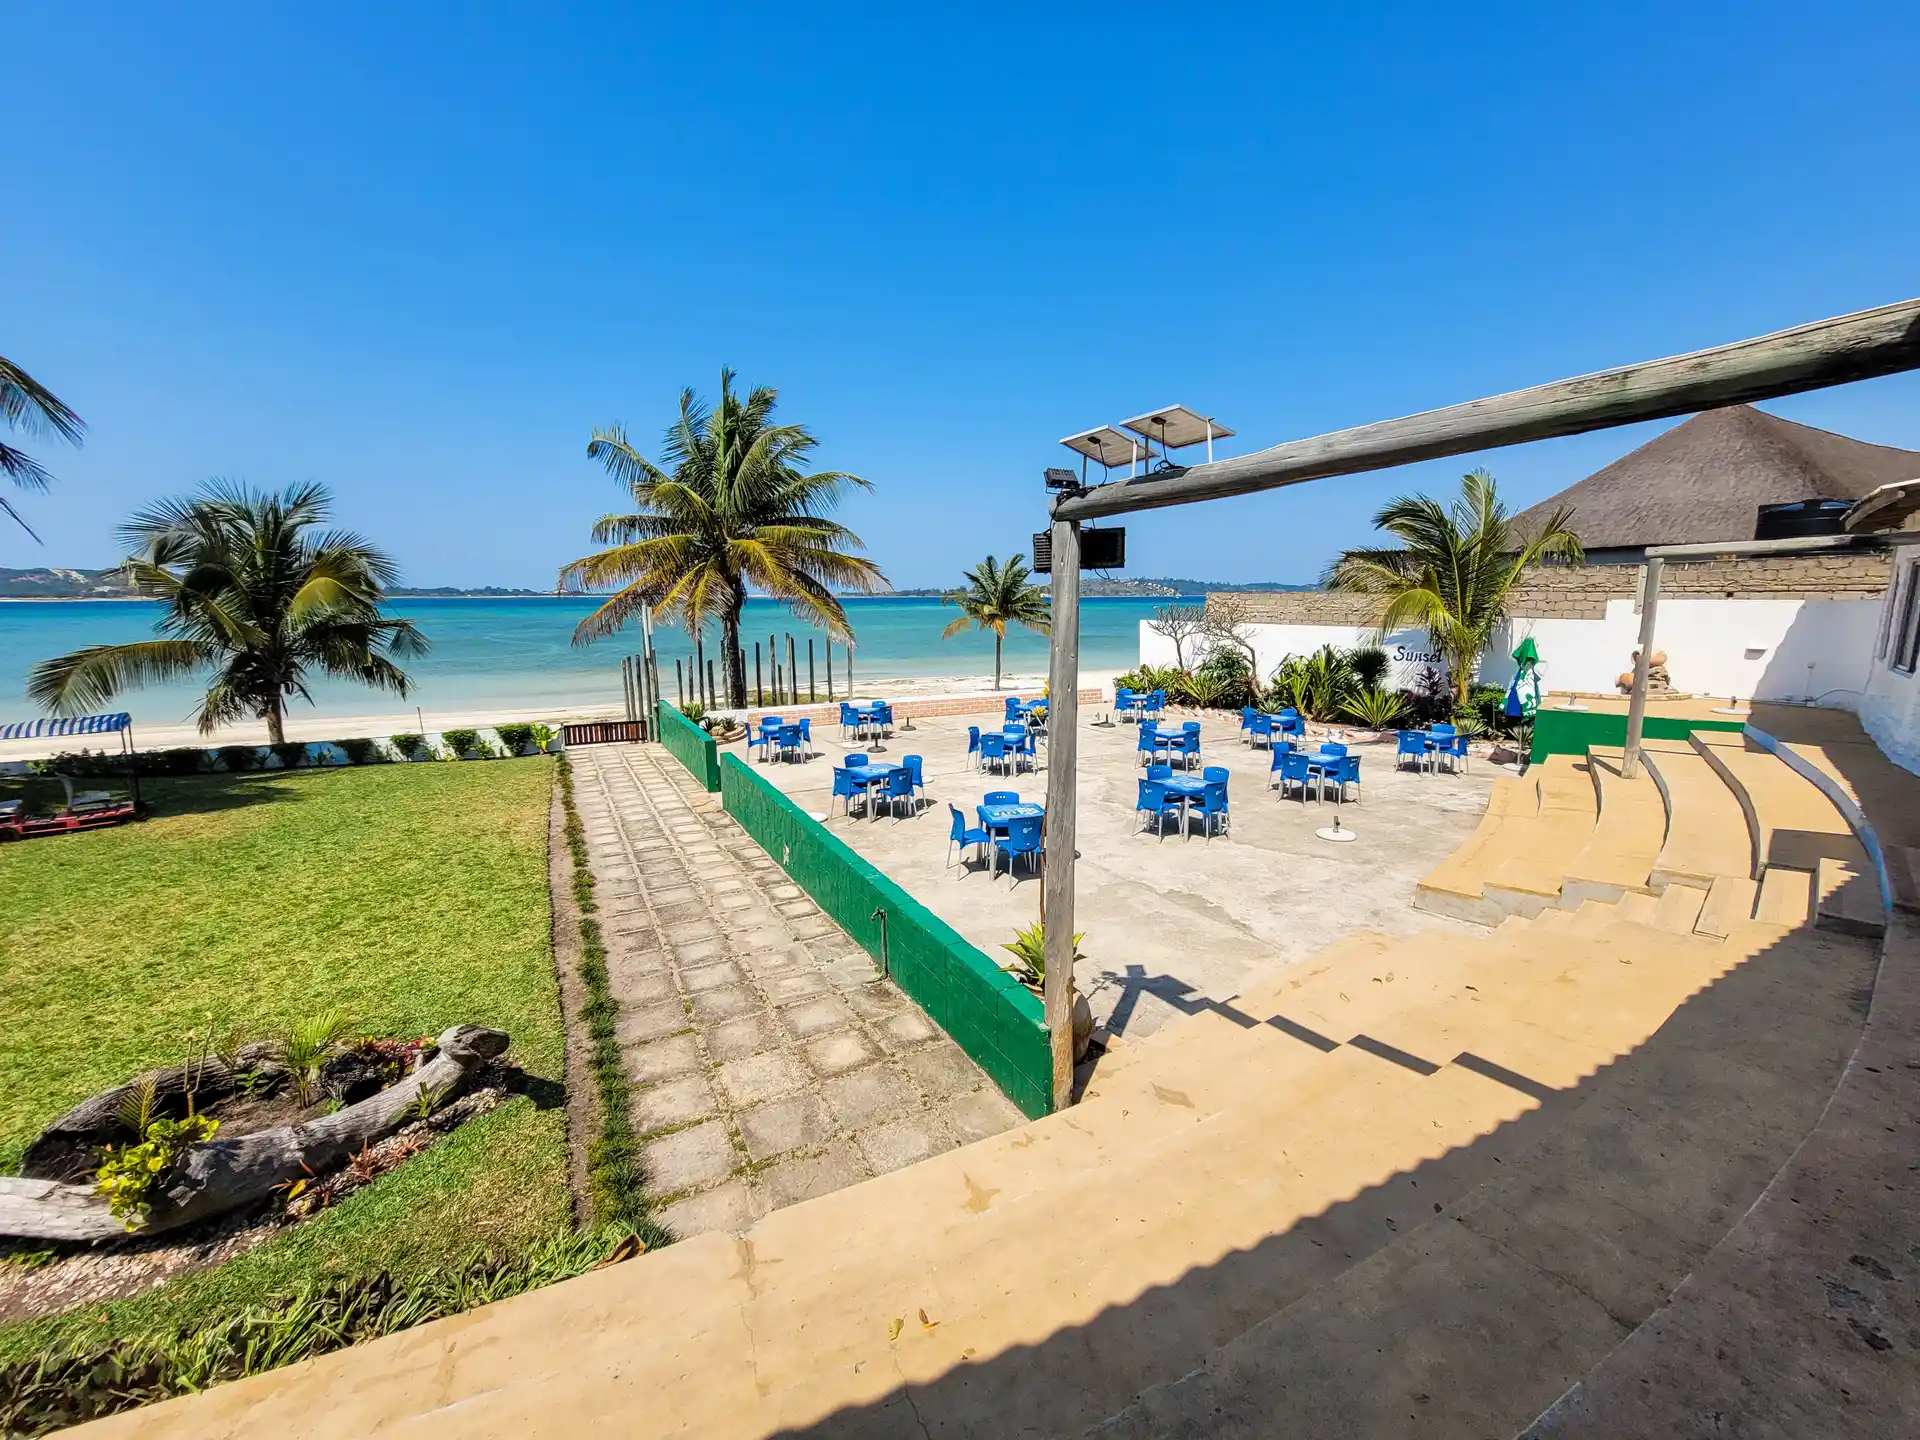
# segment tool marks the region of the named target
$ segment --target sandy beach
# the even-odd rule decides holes
[[[616,703],[517,709],[420,710],[410,707],[372,710],[361,716],[312,715],[296,707],[289,712],[285,730],[290,741],[314,742],[346,738],[381,738],[398,733],[438,734],[449,728],[483,729],[503,723],[557,723],[625,717],[623,707]],[[1046,682],[1044,674],[1008,673],[996,693],[990,675],[859,679],[857,698],[894,700],[984,698],[1010,694],[1035,694]],[[128,697],[125,705],[134,718],[135,743],[140,750],[267,743],[267,728],[261,721],[224,727],[212,736],[203,736],[190,724],[142,723],[138,693]],[[0,761],[27,760],[80,749],[111,748],[117,737],[0,742]],[[1081,671],[1082,688],[1111,685],[1116,669]]]

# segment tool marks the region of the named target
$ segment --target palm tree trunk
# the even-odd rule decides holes
[[[995,667],[994,690],[998,691],[1002,685],[1002,654],[1003,636],[996,630],[995,639]]]
[[[285,744],[284,717],[284,707],[280,696],[276,693],[271,700],[265,716],[267,722],[270,743],[274,745]]]
[[[745,708],[747,704],[746,676],[743,653],[740,640],[741,611],[743,606],[737,603],[724,611],[722,619],[722,639],[723,663],[727,677],[727,703],[730,708]]]

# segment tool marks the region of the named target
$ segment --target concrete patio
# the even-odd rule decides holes
[[[1270,753],[1243,745],[1235,718],[1203,717],[1202,762],[1230,769],[1231,827],[1210,840],[1174,832],[1158,840],[1133,811],[1140,769],[1132,724],[1099,725],[1103,710],[1084,705],[1080,748],[1077,927],[1086,933],[1076,979],[1108,1034],[1137,1037],[1152,1032],[1172,1016],[1232,997],[1254,972],[1303,959],[1345,934],[1365,927],[1398,934],[1453,924],[1412,910],[1415,882],[1461,843],[1478,822],[1499,769],[1476,760],[1465,774],[1396,772],[1392,743],[1353,746],[1362,759],[1361,803],[1341,806],[1342,823],[1359,834],[1353,844],[1329,844],[1314,835],[1334,814],[1334,804],[1283,800],[1268,787]],[[920,754],[930,799],[911,819],[845,817],[831,798],[831,770],[841,756],[865,748],[817,724],[814,759],[764,763],[738,742],[726,747],[812,812],[827,814],[830,829],[984,951],[1002,961],[1015,929],[1038,918],[1041,886],[1023,864],[1013,877],[947,861],[951,802],[975,825],[974,808],[987,790],[1012,789],[1027,799],[1044,800],[1048,748],[1041,744],[1037,770],[1008,779],[972,769],[966,757],[968,725],[998,726],[998,715],[919,718],[887,740],[876,762]]]

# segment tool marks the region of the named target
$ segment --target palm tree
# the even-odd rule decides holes
[[[732,369],[722,369],[720,405],[710,410],[689,387],[681,392],[679,420],[666,432],[659,465],[640,456],[620,426],[595,430],[586,452],[632,495],[634,513],[605,515],[593,526],[592,539],[610,547],[566,565],[559,572],[560,589],[576,592],[620,588],[575,628],[576,645],[614,634],[646,605],[660,618],[678,618],[692,634],[712,618],[719,620],[729,705],[747,704],[746,671],[739,635],[742,610],[751,589],[780,601],[802,619],[850,640],[851,628],[833,587],[869,593],[886,588],[886,578],[873,562],[849,552],[865,548],[854,533],[826,517],[849,487],[871,489],[869,482],[846,473],[805,469],[817,439],[803,426],[770,423],[778,392],[757,386],[743,400],[734,394]]]
[[[191,497],[164,501],[130,520],[119,533],[131,552],[123,572],[136,589],[167,604],[155,640],[88,647],[35,665],[27,678],[30,697],[54,713],[67,714],[99,708],[125,689],[184,678],[211,667],[197,719],[202,735],[244,717],[263,718],[274,744],[283,743],[286,696],[311,697],[306,679],[312,671],[405,696],[410,682],[390,657],[423,654],[428,644],[408,620],[390,618],[380,609],[385,591],[399,576],[392,559],[350,531],[311,531],[330,516],[331,499],[324,487],[309,482],[274,495],[216,482]]]
[[[9,428],[36,434],[51,432],[75,445],[81,444],[85,426],[77,414],[14,362],[0,356],[0,419]],[[6,474],[20,489],[45,490],[52,478],[40,463],[22,451],[0,441],[0,473]],[[5,496],[0,496],[0,508],[38,542],[38,536]]]
[[[968,587],[943,596],[943,603],[957,605],[964,613],[945,628],[942,638],[949,638],[971,626],[993,632],[995,639],[995,691],[1001,687],[1003,643],[1007,624],[1016,623],[1043,635],[1051,633],[1050,600],[1046,591],[1030,582],[1030,572],[1023,555],[1015,555],[1003,566],[990,554],[976,569],[963,572]]]
[[[1463,476],[1460,494],[1450,511],[1430,496],[1402,496],[1388,503],[1375,517],[1374,524],[1403,542],[1392,548],[1349,550],[1331,565],[1323,581],[1328,589],[1381,595],[1385,599],[1378,623],[1380,635],[1411,624],[1425,627],[1436,650],[1446,657],[1457,704],[1465,702],[1480,656],[1499,623],[1507,618],[1510,592],[1525,570],[1548,559],[1582,564],[1585,557],[1567,506],[1555,511],[1532,538],[1522,541],[1513,531],[1491,474],[1482,468]]]

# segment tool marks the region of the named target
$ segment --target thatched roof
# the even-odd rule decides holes
[[[1820,498],[1858,500],[1887,482],[1920,478],[1920,453],[1875,445],[1789,421],[1744,405],[1703,412],[1514,518],[1520,535],[1530,535],[1558,506],[1573,506],[1572,526],[1589,551],[1637,549],[1647,546],[1752,539],[1758,506]]]

